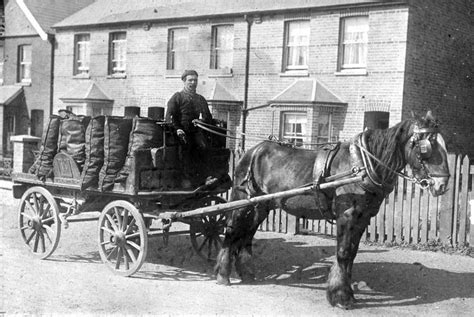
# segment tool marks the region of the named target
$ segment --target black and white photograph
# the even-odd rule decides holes
[[[473,316],[474,302],[474,0],[2,0],[0,10],[0,316]]]

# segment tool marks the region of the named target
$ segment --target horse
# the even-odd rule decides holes
[[[302,149],[276,142],[264,141],[247,151],[236,166],[231,201],[289,190],[310,184],[321,184],[330,179],[360,176],[357,181],[343,186],[318,190],[307,194],[261,202],[231,211],[226,225],[224,242],[216,260],[215,271],[218,284],[229,285],[232,265],[235,261],[235,268],[243,283],[255,281],[254,268],[252,264],[252,240],[259,226],[268,215],[270,209],[280,207],[290,214],[309,219],[331,219],[336,222],[337,233],[336,258],[329,272],[326,293],[330,305],[347,309],[352,308],[355,302],[354,292],[351,286],[352,267],[358,250],[360,239],[370,222],[370,218],[376,215],[382,202],[394,188],[397,178],[401,176],[429,190],[433,196],[443,195],[448,189],[447,185],[450,176],[447,161],[447,153],[445,141],[439,131],[438,122],[429,110],[423,118],[412,114],[412,118],[403,121],[387,129],[367,129],[350,140],[314,150]],[[412,177],[401,172],[408,164],[412,172]]]

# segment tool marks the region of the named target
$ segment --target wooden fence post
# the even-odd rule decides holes
[[[456,154],[450,153],[448,156],[448,165],[451,176],[449,180],[448,185],[449,190],[445,194],[440,197],[440,227],[439,238],[441,243],[447,245],[452,245],[452,236],[453,232],[452,230],[453,226],[454,204],[455,183],[456,171]]]

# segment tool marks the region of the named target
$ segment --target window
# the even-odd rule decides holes
[[[116,33],[111,33],[109,39],[109,75],[125,75],[126,69],[126,32],[118,32]]]
[[[19,82],[30,83],[31,81],[31,70],[32,52],[31,45],[21,45],[18,49],[18,76],[17,81]]]
[[[364,128],[375,129],[384,129],[388,128],[389,124],[389,112],[377,111],[367,111],[364,115]]]
[[[182,70],[186,68],[186,60],[188,40],[188,28],[178,28],[169,30],[168,39],[167,67],[168,70]]]
[[[356,17],[349,17],[341,20],[340,56],[340,69],[365,68],[367,60],[368,26],[368,16],[358,16]]]
[[[303,145],[306,138],[307,121],[307,117],[306,113],[282,113],[282,134],[281,138],[286,141],[291,143],[299,147]]]
[[[90,55],[90,34],[79,34],[75,35],[74,42],[74,48],[75,46],[74,55],[74,67],[73,74],[76,75],[82,75],[82,74],[86,75],[89,73]]]
[[[234,34],[233,25],[221,25],[219,26],[213,26],[212,29],[211,55],[210,68],[213,69],[231,69],[233,62],[233,48]]]
[[[3,84],[3,80],[4,76],[3,72],[4,64],[4,46],[0,46],[0,85]]]
[[[12,114],[9,114],[5,117],[4,121],[6,128],[6,134],[5,151],[10,154],[13,150],[13,145],[11,141],[10,140],[11,137],[15,135],[15,118]]]
[[[285,29],[284,61],[284,71],[289,70],[293,70],[308,69],[309,36],[310,30],[310,25],[309,21],[303,20],[305,21],[292,21],[286,22]]]
[[[42,110],[35,109],[31,110],[31,130],[30,134],[33,136],[41,137],[43,134],[44,115],[44,111]]]

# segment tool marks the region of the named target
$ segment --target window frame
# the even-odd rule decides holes
[[[0,44],[1,49],[0,50],[0,85],[3,85],[4,79],[4,68],[5,50],[5,46],[3,43],[1,46]]]
[[[73,76],[88,76],[90,71],[90,33],[80,33],[74,35],[74,57]],[[80,54],[80,48],[83,44],[85,48],[85,54]],[[87,40],[81,39],[81,37],[86,37],[87,35]],[[79,58],[84,57],[84,62]],[[84,67],[83,64],[88,64]]]
[[[282,70],[283,72],[290,71],[294,71],[309,70],[309,56],[310,40],[311,28],[310,23],[310,19],[299,19],[297,20],[291,20],[285,21],[284,30],[283,56]],[[307,24],[307,43],[303,43],[305,45],[297,45],[302,43],[290,43],[291,39],[290,32],[290,28],[292,24],[301,23],[303,22]],[[290,64],[290,59],[291,55],[290,50],[300,47],[306,47],[305,64],[299,65]]]
[[[30,44],[23,44],[18,46],[18,54],[17,75],[17,82],[20,83],[31,83],[32,79],[31,77],[32,73],[32,45]],[[25,53],[24,55],[24,50],[27,46],[30,50],[30,58],[29,62],[24,60]],[[29,69],[29,77],[25,77],[25,69]]]
[[[126,76],[127,56],[127,33],[124,31],[120,31],[114,32],[109,33],[109,43],[108,66],[108,75],[115,77],[122,77]],[[115,45],[119,45],[120,50],[118,54],[118,59],[116,55],[115,57],[116,52],[115,48],[118,47]],[[115,63],[119,64],[121,63],[124,65],[121,67],[115,66]],[[114,38],[122,35],[124,35],[124,38]]]
[[[168,29],[168,34],[167,57],[167,61],[166,70],[179,70],[176,61],[179,60],[176,56],[182,56],[183,60],[182,59],[181,63],[183,70],[187,62],[187,54],[189,42],[189,28],[185,27],[177,27]],[[176,45],[175,35],[176,31],[184,31],[183,36],[185,39],[185,44],[182,50],[176,49]],[[181,55],[176,53],[182,53]]]
[[[369,15],[358,15],[354,16],[341,17],[340,21],[339,50],[338,71],[348,70],[362,70],[367,68],[368,47],[369,19]],[[365,28],[364,35],[365,35],[363,39],[359,41],[355,40],[347,40],[346,27],[349,20],[361,19],[362,17],[365,21],[365,25],[358,25],[362,28]],[[359,60],[358,63],[346,63],[346,58],[345,54],[348,46],[351,45],[360,45],[364,45],[363,50],[364,57],[363,55],[364,60]]]
[[[220,25],[215,25],[211,27],[211,38],[210,61],[210,69],[232,69],[233,65],[234,34],[234,24],[222,24]],[[224,33],[224,38],[221,38],[223,43],[228,44],[224,47],[218,45],[219,41],[219,36],[223,33],[218,31],[226,29],[230,29],[231,37],[230,41],[225,41],[227,33]],[[220,60],[222,60],[222,56],[227,54],[231,56],[226,56],[230,59],[229,65],[220,65]]]
[[[282,111],[280,114],[280,121],[281,119],[280,128],[280,139],[290,143],[298,147],[303,147],[303,148],[307,145],[308,137],[308,129],[309,125],[308,114],[306,111]],[[286,118],[292,115],[299,117],[304,119],[305,121],[301,128],[301,134],[295,131],[291,132],[293,135],[287,134],[286,129]],[[296,139],[300,139],[300,142],[296,141]],[[294,130],[296,129],[291,129]]]

